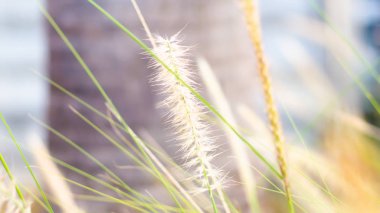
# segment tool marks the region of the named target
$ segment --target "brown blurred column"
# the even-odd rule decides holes
[[[160,141],[166,137],[161,130],[160,117],[154,107],[155,100],[152,92],[148,84],[148,79],[151,72],[147,67],[146,57],[141,54],[142,50],[120,30],[95,9],[86,0],[49,0],[49,11],[87,63],[128,122],[134,130],[144,128],[150,131],[163,146],[174,146]],[[184,28],[183,36],[186,44],[194,45],[194,55],[202,55],[206,57],[216,71],[230,99],[235,102],[246,100],[251,97],[248,91],[253,74],[251,61],[253,57],[239,9],[237,1],[203,0],[140,0],[138,2],[153,32],[163,35],[171,35]],[[114,165],[125,165],[128,161],[101,136],[72,113],[67,106],[72,105],[103,129],[112,134],[112,129],[106,121],[89,111],[61,92],[51,87],[50,93],[49,121],[53,128],[72,139],[115,171],[127,178],[129,183],[137,187],[144,188],[149,183],[148,179],[131,174],[129,170],[122,170]],[[97,90],[68,49],[54,31],[49,27],[50,61],[49,67],[50,73],[50,78],[85,100],[90,104],[104,112],[106,111],[104,101]],[[54,156],[90,173],[97,174],[101,172],[94,164],[56,137],[50,133],[50,148]],[[129,1],[101,0],[96,1],[127,26],[142,39],[146,38],[141,26]],[[100,209],[96,212],[108,212],[116,209]],[[66,172],[70,178],[78,178],[72,173]],[[80,180],[86,184],[91,185],[91,183]],[[239,97],[233,96],[239,93]]]

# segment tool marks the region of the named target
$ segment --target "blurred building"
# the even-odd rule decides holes
[[[23,0],[0,0],[0,104],[0,112],[2,112],[12,128],[18,141],[27,149],[26,144],[29,134],[36,131],[43,138],[46,132],[36,125],[27,115],[30,114],[43,119],[46,110],[48,94],[46,82],[45,82],[32,72],[46,73],[47,48],[46,35],[42,16],[35,1]],[[1,123],[0,128],[0,135],[1,141],[0,152],[4,154],[12,167],[17,168],[23,168],[19,155],[12,143]]]

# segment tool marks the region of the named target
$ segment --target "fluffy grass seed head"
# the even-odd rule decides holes
[[[152,83],[159,88],[160,93],[164,95],[164,99],[159,103],[159,107],[165,109],[167,113],[166,117],[172,130],[174,131],[174,140],[178,142],[184,161],[184,167],[189,170],[192,174],[191,180],[198,183],[200,187],[197,191],[201,191],[212,190],[222,186],[223,179],[221,175],[221,170],[215,168],[211,163],[212,159],[216,156],[213,153],[217,148],[210,134],[209,126],[202,118],[205,112],[204,108],[195,96],[176,77],[158,62],[153,59],[151,65],[156,71],[152,79]],[[189,47],[181,45],[181,40],[178,33],[169,38],[156,36],[156,46],[153,51],[174,73],[190,86],[194,88],[197,84],[194,80],[195,75],[191,68],[191,62],[188,58]]]

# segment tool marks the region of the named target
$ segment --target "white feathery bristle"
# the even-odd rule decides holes
[[[9,213],[30,213],[31,211],[31,207],[29,202],[26,207],[24,205],[20,198],[19,198],[17,194],[13,183],[7,182],[6,183],[5,179],[0,176],[0,212]]]
[[[164,108],[167,112],[167,118],[170,125],[174,131],[175,139],[179,144],[185,162],[184,167],[192,171],[193,176],[191,180],[199,184],[200,188],[195,191],[202,191],[216,188],[222,186],[222,182],[221,171],[212,166],[211,161],[214,157],[213,152],[216,148],[211,137],[208,125],[203,121],[202,116],[204,113],[204,109],[197,98],[171,73],[157,61],[152,58],[152,67],[157,70],[151,82],[158,87],[160,92],[165,96],[164,100],[159,103],[159,107]],[[177,34],[169,38],[156,37],[156,47],[152,50],[158,57],[162,61],[185,82],[193,88],[198,84],[193,80],[194,74],[190,68],[190,61],[187,57],[189,48],[180,44],[181,42]]]

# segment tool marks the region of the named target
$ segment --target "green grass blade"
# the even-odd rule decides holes
[[[122,125],[116,122],[111,118],[98,110],[80,98],[52,80],[47,78],[39,73],[35,73],[44,80],[48,82],[54,87],[70,97],[97,115],[106,120],[112,125],[126,133],[128,133]],[[143,148],[145,146],[147,147],[143,149],[151,150],[162,158],[169,164],[178,170],[185,174],[186,172],[181,169],[183,168],[180,167],[172,160],[165,154],[159,151],[148,143],[144,144],[142,144]],[[198,210],[196,211],[202,212],[201,208],[195,203],[188,193],[184,190],[182,186],[180,186],[178,182],[173,184],[181,191],[181,193],[185,195],[187,200]],[[136,152],[135,154],[139,156],[140,158],[144,158],[142,154],[136,151],[136,148],[128,143],[129,148],[130,148]],[[167,174],[170,179],[175,181],[175,178],[167,171],[164,173]],[[160,161],[158,166],[164,170],[163,165],[160,166]],[[185,203],[187,203],[185,199]]]
[[[306,143],[301,131],[300,131],[293,118],[284,105],[282,105],[282,107],[293,129],[296,133],[297,136],[301,142],[304,147],[306,151],[310,151],[306,144]],[[323,186],[319,184],[310,177],[305,174],[302,175],[309,180],[311,182],[318,188],[322,190],[324,192],[332,199],[340,202],[334,194],[329,190],[328,186],[324,181],[324,186]],[[323,180],[322,174],[321,174],[319,170],[318,169],[318,174],[320,179]],[[315,163],[314,160],[310,160],[314,163]]]
[[[134,203],[129,200],[121,199],[116,198],[105,193],[101,192],[97,190],[75,181],[67,178],[62,177],[63,179],[69,183],[77,186],[93,193],[109,199],[118,203],[134,209],[138,211],[139,212],[144,212],[148,213],[150,212],[140,207],[135,205]]]
[[[75,196],[77,199],[91,201],[101,202],[108,203],[116,203],[116,202],[106,198],[100,196],[96,196],[90,195],[80,194]],[[165,207],[165,209],[163,209],[161,205],[153,204],[152,203],[152,207],[156,209],[165,210],[164,212],[171,212],[175,213],[179,211],[179,209],[172,207]]]
[[[109,96],[107,94],[93,73],[75,48],[64,33],[57,24],[45,8],[41,5],[40,4],[40,9],[43,14],[46,18],[49,23],[57,33],[62,40],[69,49],[75,58],[80,64],[95,86],[105,100],[107,105],[111,108],[112,111],[115,115],[119,122],[121,122],[128,133],[134,140],[145,158],[150,159],[140,145],[142,142],[127,124],[124,120]]]
[[[362,54],[353,44],[349,39],[340,32],[327,15],[320,7],[315,0],[307,0],[310,2],[309,3],[312,7],[327,24],[340,39],[349,47],[352,52],[362,63],[366,67],[366,71],[370,73],[371,76],[375,79],[378,84],[380,84],[380,76],[375,69]]]
[[[7,130],[7,131],[10,136],[20,155],[24,163],[33,179],[46,205],[49,209],[49,212],[51,213],[55,212],[54,211],[45,193],[35,175],[27,159],[22,150],[20,145],[17,141],[10,127],[4,117],[2,113],[0,113],[0,118],[2,122],[5,126]]]
[[[25,165],[28,170],[30,175],[32,176],[33,180],[37,187],[46,205],[49,209],[49,212],[51,213],[55,212],[54,211],[45,193],[37,179],[37,178],[32,169],[22,150],[20,145],[17,141],[10,127],[4,117],[2,113],[0,113],[0,118],[4,125],[7,130],[8,134],[11,136],[13,143],[16,147]]]
[[[12,173],[9,168],[9,167],[2,154],[0,152],[0,161],[8,176],[10,180],[14,186],[18,196],[22,202],[23,206],[25,207],[27,206],[23,194],[20,189],[16,182]]]
[[[125,128],[120,124],[115,121],[107,115],[103,113],[77,96],[60,85],[54,81],[38,73],[36,73],[37,75],[57,89],[88,109],[100,117],[104,119],[110,123],[112,125],[126,133]],[[175,163],[172,159],[169,158],[168,154],[164,153],[151,145],[148,143],[144,144],[155,153],[163,159],[169,164],[177,169],[180,169],[179,165]],[[142,157],[141,153],[137,152],[134,146],[133,146],[127,145],[136,152],[135,154],[141,157]]]
[[[334,55],[335,58],[339,64],[343,69],[350,77],[353,81],[352,83],[345,87],[342,91],[338,93],[339,97],[344,97],[349,94],[353,86],[356,85],[359,89],[360,91],[365,97],[368,100],[370,105],[374,108],[376,112],[380,115],[380,104],[366,86],[361,79],[361,75],[357,76],[353,72],[349,66],[345,65],[341,59]],[[338,101],[337,99],[333,99],[328,102],[324,108],[319,112],[317,114],[303,129],[302,132],[305,133],[309,133],[326,113],[330,112],[331,110],[335,109],[336,106],[340,106],[338,105]]]
[[[161,210],[165,210],[166,206],[163,205],[158,203],[149,203],[154,201],[152,200],[145,199],[145,201],[137,198],[137,197],[127,193],[116,187],[107,182],[96,177],[73,166],[65,162],[55,158],[52,158],[53,161],[59,165],[76,173],[90,180],[94,181],[103,186],[127,198],[136,203],[137,205],[142,206],[152,211],[155,211],[155,209],[151,208],[151,205],[160,206]],[[142,194],[141,197],[145,197]]]
[[[360,90],[368,100],[373,107],[380,116],[380,105],[369,90],[367,88],[364,84],[360,79],[360,78],[354,75],[354,74],[348,66],[346,66],[338,56],[335,56],[335,57],[338,62],[342,67],[345,72],[349,75]]]
[[[74,114],[77,116],[87,124],[90,126],[97,132],[101,135],[108,141],[124,154],[131,159],[138,165],[145,169],[150,173],[152,173],[148,167],[139,159],[136,156],[123,146],[115,139],[108,134],[82,114],[71,106],[68,107],[74,112]]]
[[[84,149],[78,145],[73,141],[48,125],[43,122],[32,116],[30,116],[32,120],[36,121],[35,122],[48,130],[68,144],[77,150],[93,162],[107,174],[116,182],[126,190],[129,191],[133,192],[134,190],[112,171],[108,168],[96,158]],[[139,196],[139,193],[134,195]]]
[[[122,117],[116,107],[103,88],[90,69],[83,59],[60,28],[54,20],[42,5],[40,5],[40,9],[50,24],[58,34],[61,38],[85,71],[92,81],[105,100],[107,106],[109,106],[112,112],[125,129],[135,142],[140,151],[144,158],[148,161],[149,165],[160,178],[164,181],[163,175],[159,172],[150,158],[143,148],[142,146],[143,142],[134,132],[128,125]],[[180,206],[182,205],[177,200],[176,196],[172,196],[173,200]],[[166,182],[165,185],[166,188],[171,188]],[[171,191],[170,194],[174,194]]]
[[[22,185],[22,184],[18,185],[24,190],[22,191],[25,191],[27,195],[31,197],[32,198],[34,202],[38,203],[42,208],[48,212],[49,212],[49,208],[46,205],[39,197],[35,195],[35,192],[33,192],[27,187]]]
[[[35,73],[41,78],[46,81],[54,87],[70,97],[100,117],[104,119],[110,123],[112,125],[126,133],[127,133],[122,125],[116,122],[111,118],[83,100],[54,81],[38,73]],[[180,171],[180,169],[182,173],[187,173],[181,169],[183,168],[181,167],[177,164],[162,150],[161,151],[154,147],[148,143],[145,144],[145,145],[162,159],[171,166]],[[135,151],[138,156],[142,157],[141,153],[137,152],[137,151],[134,146],[130,146],[128,143],[128,147]]]
[[[180,206],[181,206],[177,198],[178,197],[182,198],[182,200],[186,200],[174,189],[176,188],[172,187],[164,177],[152,163],[150,168],[149,168],[142,162],[138,159],[124,147],[113,138],[110,136],[99,127],[92,122],[83,115],[77,111],[75,109],[71,108],[77,116],[88,124],[109,141],[123,153],[127,156],[131,158],[133,160],[139,165],[144,168],[155,177],[160,181],[161,181],[168,191],[172,196],[173,200]],[[148,165],[151,162],[147,161]]]

